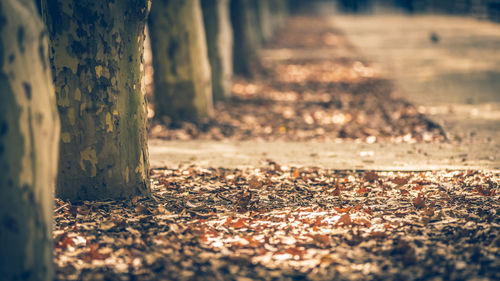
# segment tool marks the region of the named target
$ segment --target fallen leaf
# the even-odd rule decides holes
[[[104,231],[108,231],[115,227],[117,225],[112,221],[108,221],[101,223],[100,228],[100,229]]]
[[[231,223],[231,227],[236,228],[242,228],[248,226],[246,225],[244,220],[240,218],[241,219],[239,219],[233,223]]]
[[[424,213],[422,213],[426,216],[430,217],[434,216],[435,213],[434,208],[430,207],[428,207],[424,209]]]
[[[397,177],[393,179],[392,182],[396,184],[396,185],[400,187],[401,186],[406,185],[409,181],[410,177]]]
[[[252,175],[248,180],[249,187],[252,189],[259,189],[263,186],[263,182],[257,177],[259,176],[253,175]]]
[[[75,243],[73,239],[68,237],[65,235],[60,241],[56,243],[55,248],[61,249],[65,249],[69,246],[75,246]]]
[[[363,177],[364,180],[367,181],[372,182],[378,179],[378,174],[375,172],[365,172],[364,176]]]
[[[344,226],[352,225],[352,221],[350,216],[347,212],[346,214],[342,215],[339,220],[338,219],[337,225],[342,224]]]
[[[101,250],[99,250],[100,245],[98,244],[92,244],[91,246],[90,244],[90,249],[88,253],[86,254],[85,259],[85,260],[89,261],[96,260],[104,260],[111,256],[112,249],[108,248],[105,248]]]
[[[424,208],[426,207],[425,198],[422,192],[420,192],[417,197],[413,200],[413,203],[416,208]]]
[[[362,186],[355,192],[358,194],[363,195],[369,192],[370,191],[363,186]]]
[[[237,210],[240,212],[244,212],[248,211],[248,207],[250,203],[252,197],[252,193],[248,192],[249,191],[245,191],[241,193],[240,194],[236,203]]]
[[[379,231],[373,231],[371,232],[370,233],[370,237],[377,238],[386,238],[386,236],[387,236],[385,232]]]
[[[304,255],[304,249],[302,248],[294,247],[286,249],[286,253],[287,253],[293,256],[297,256],[300,258],[298,259],[302,259]]]
[[[354,224],[366,227],[370,227],[371,226],[371,222],[368,220],[364,218],[358,218],[353,220]]]
[[[232,217],[227,217],[224,223],[223,222],[223,226],[230,226],[232,223]]]
[[[336,196],[340,196],[341,194],[341,187],[339,183],[337,181],[335,184],[335,188],[332,192],[332,195]]]
[[[329,244],[331,240],[329,235],[323,234],[316,234],[312,236],[313,240],[318,243],[324,246],[328,245]]]
[[[481,186],[477,186],[474,190],[474,191],[483,196],[489,196],[487,197],[494,196],[495,196],[495,190],[489,190]]]
[[[148,209],[147,207],[142,204],[138,204],[135,208],[135,210],[138,214],[147,215],[151,214],[151,213]]]
[[[351,208],[351,207],[342,208],[338,207],[334,207],[334,210],[338,213],[346,213],[350,212]]]

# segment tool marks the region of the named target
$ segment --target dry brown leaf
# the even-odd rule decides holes
[[[349,211],[353,208],[349,207],[343,208],[338,207],[334,207],[334,210],[338,213],[346,213],[351,212]]]
[[[386,238],[387,236],[385,232],[379,231],[374,231],[370,232],[370,237],[377,238]]]
[[[240,218],[236,221],[232,223],[231,224],[230,226],[234,228],[242,228],[247,226],[244,220]]]
[[[337,181],[335,184],[335,188],[332,192],[332,195],[336,196],[340,196],[341,194],[341,187],[339,183]]]
[[[110,257],[112,250],[111,250],[108,248],[103,249],[101,250],[99,249],[100,245],[98,244],[91,244],[90,247],[89,252],[86,254],[84,259],[89,262],[95,260],[104,260]]]
[[[378,179],[378,174],[375,172],[365,172],[364,176],[363,177],[364,180],[367,181],[372,182]]]
[[[474,191],[483,196],[488,196],[486,197],[495,196],[495,192],[496,193],[494,189],[489,190],[481,186],[477,186],[474,190]]]
[[[313,240],[318,243],[322,245],[327,245],[329,244],[331,240],[329,235],[323,234],[316,234],[312,236]]]
[[[417,208],[424,208],[426,207],[425,198],[422,192],[420,192],[417,197],[413,200],[413,205]]]
[[[258,176],[254,175],[252,175],[248,180],[249,187],[252,189],[259,189],[263,186],[263,182],[260,180]]]
[[[352,225],[352,221],[350,216],[347,212],[346,214],[342,215],[339,220],[338,219],[337,225],[342,224],[343,226],[347,226]]]
[[[369,190],[363,186],[362,186],[355,192],[358,194],[363,195],[369,192]]]
[[[392,182],[396,184],[399,187],[405,185],[409,182],[410,177],[409,176],[407,177],[397,177],[392,180]]]
[[[249,191],[245,191],[241,193],[240,194],[236,203],[236,207],[239,212],[244,212],[248,211],[248,209],[250,202],[252,198],[252,193],[248,192]]]
[[[371,222],[368,220],[364,218],[356,218],[358,219],[354,219],[354,224],[366,227],[370,227],[371,226]]]

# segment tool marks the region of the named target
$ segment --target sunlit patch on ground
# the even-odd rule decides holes
[[[162,169],[153,171],[154,186],[151,199],[138,198],[124,202],[85,202],[77,206],[60,200],[56,201],[55,254],[59,280],[249,280],[289,280],[304,279],[311,280],[406,279],[411,280],[428,278],[438,275],[445,279],[500,278],[500,199],[499,174],[479,171],[403,172],[350,172],[326,170],[315,168],[289,168],[270,162],[261,168],[244,170],[230,169],[204,169],[193,167],[181,169]]]

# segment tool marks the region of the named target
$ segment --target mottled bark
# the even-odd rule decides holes
[[[53,192],[57,170],[58,145],[59,141],[59,123],[47,52],[48,39],[33,1],[26,0],[2,0],[0,4],[0,185],[0,280],[53,280],[52,208],[53,204]]]
[[[233,65],[234,73],[240,75],[249,77],[253,76],[255,71],[259,66],[259,54],[260,42],[257,18],[256,4],[252,0],[232,0],[230,6],[232,27],[234,32],[234,48],[233,46],[234,56]]]
[[[182,121],[198,121],[213,115],[212,88],[210,66],[207,53],[206,40],[201,9],[199,0],[153,0],[149,23],[154,73],[154,96],[155,116],[167,123],[171,122],[178,123]]]
[[[43,9],[51,39],[51,58],[58,106],[61,118],[61,142],[60,165],[56,195],[70,200],[117,199],[149,194],[147,137],[146,132],[146,103],[141,83],[142,71],[141,63],[143,50],[144,29],[148,8],[148,0],[126,0],[104,1],[80,0],[47,0]]]
[[[229,11],[229,0],[201,0],[202,6],[208,53],[211,68],[212,78],[212,83],[213,95],[215,100],[223,100],[231,95],[232,76],[233,42],[233,33],[230,20]]]

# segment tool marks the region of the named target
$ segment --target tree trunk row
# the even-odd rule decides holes
[[[213,115],[213,100],[224,100],[231,95],[231,82],[233,73],[251,78],[259,68],[259,50],[262,44],[271,40],[276,30],[284,26],[288,9],[286,0],[201,0],[202,11],[200,11],[200,0],[159,0],[153,2],[149,22],[153,58],[155,98],[155,117],[165,124],[175,126],[184,121],[199,122]]]
[[[6,280],[53,280],[52,241],[52,220],[54,189],[58,197],[72,201],[114,199],[124,199],[139,195],[148,195],[150,190],[146,124],[146,102],[141,82],[144,29],[151,2],[147,0],[94,1],[90,0],[47,0],[36,6],[33,0],[2,0],[0,6],[0,132],[0,277]],[[203,14],[200,0],[154,0],[150,21],[155,73],[155,104],[157,114],[174,123],[183,120],[198,121],[213,115],[213,98],[221,100],[230,96],[232,72],[244,75],[252,75],[253,67],[258,61],[258,50],[261,44],[271,39],[276,27],[282,26],[285,13],[284,0],[265,1],[233,0],[229,7],[229,0],[203,0]],[[39,16],[40,10],[46,23],[47,33]]]

